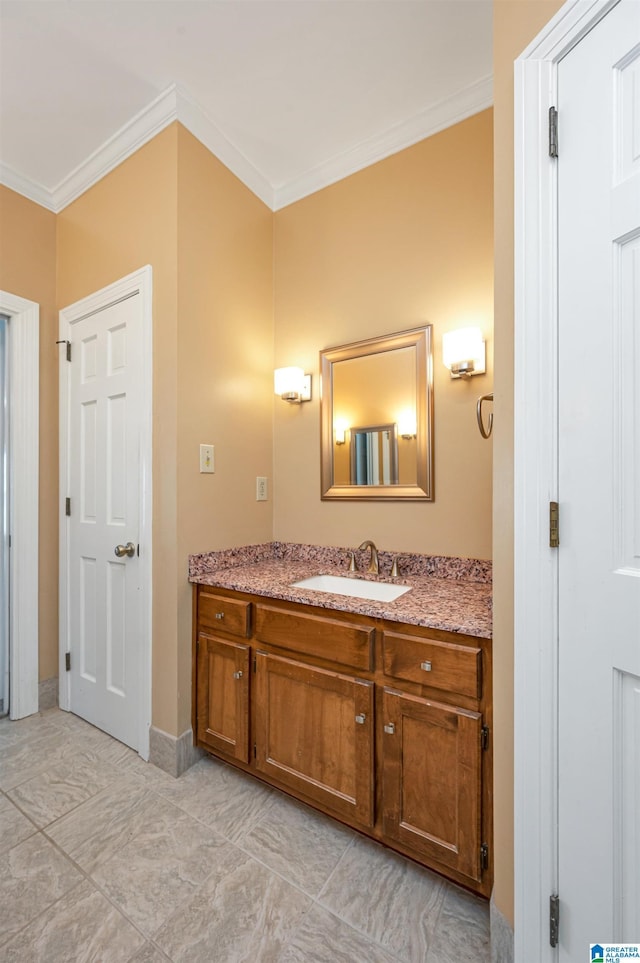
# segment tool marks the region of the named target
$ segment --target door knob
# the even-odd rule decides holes
[[[133,557],[136,551],[136,547],[133,542],[129,542],[125,545],[117,545],[114,550],[115,556],[120,558],[125,556],[129,557]]]

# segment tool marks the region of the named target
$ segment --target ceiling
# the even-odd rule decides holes
[[[274,210],[489,106],[492,101],[492,0],[0,0],[0,181],[53,210],[59,210],[174,119],[180,120]]]

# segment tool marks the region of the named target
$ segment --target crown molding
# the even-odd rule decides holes
[[[215,156],[264,203],[274,211],[274,187],[232,142],[224,134],[189,93],[183,88],[177,88],[177,118],[183,126]]]
[[[0,165],[0,183],[57,214],[175,120],[179,121],[187,129],[261,200],[272,210],[278,210],[422,140],[492,105],[492,77],[486,77],[377,136],[365,140],[352,149],[310,169],[276,189],[226,136],[185,89],[173,84],[152,101],[51,190],[4,165]]]
[[[54,209],[59,212],[164,129],[177,118],[177,85],[171,85],[129,121],[52,189]]]
[[[429,107],[405,121],[390,128],[379,135],[366,139],[349,151],[334,157],[316,166],[276,189],[274,210],[278,210],[406,148],[493,105],[493,76],[488,76],[447,98]]]
[[[53,202],[52,193],[42,185],[35,181],[18,173],[5,164],[0,163],[0,183],[6,187],[49,210],[56,213]]]

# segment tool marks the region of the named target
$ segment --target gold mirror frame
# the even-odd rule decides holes
[[[432,324],[426,326],[320,351],[321,389],[321,500],[393,501],[398,500],[434,501],[433,438],[433,375]],[[417,484],[361,485],[336,485],[334,481],[334,366],[341,362],[411,347],[415,348],[416,392],[416,450]]]

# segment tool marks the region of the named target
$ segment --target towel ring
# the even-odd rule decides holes
[[[484,424],[482,412],[482,405],[484,401],[493,402],[493,392],[480,397],[477,402],[477,407],[476,411],[479,430],[483,438],[488,439],[492,433],[493,421],[493,412],[489,413],[486,430]]]

